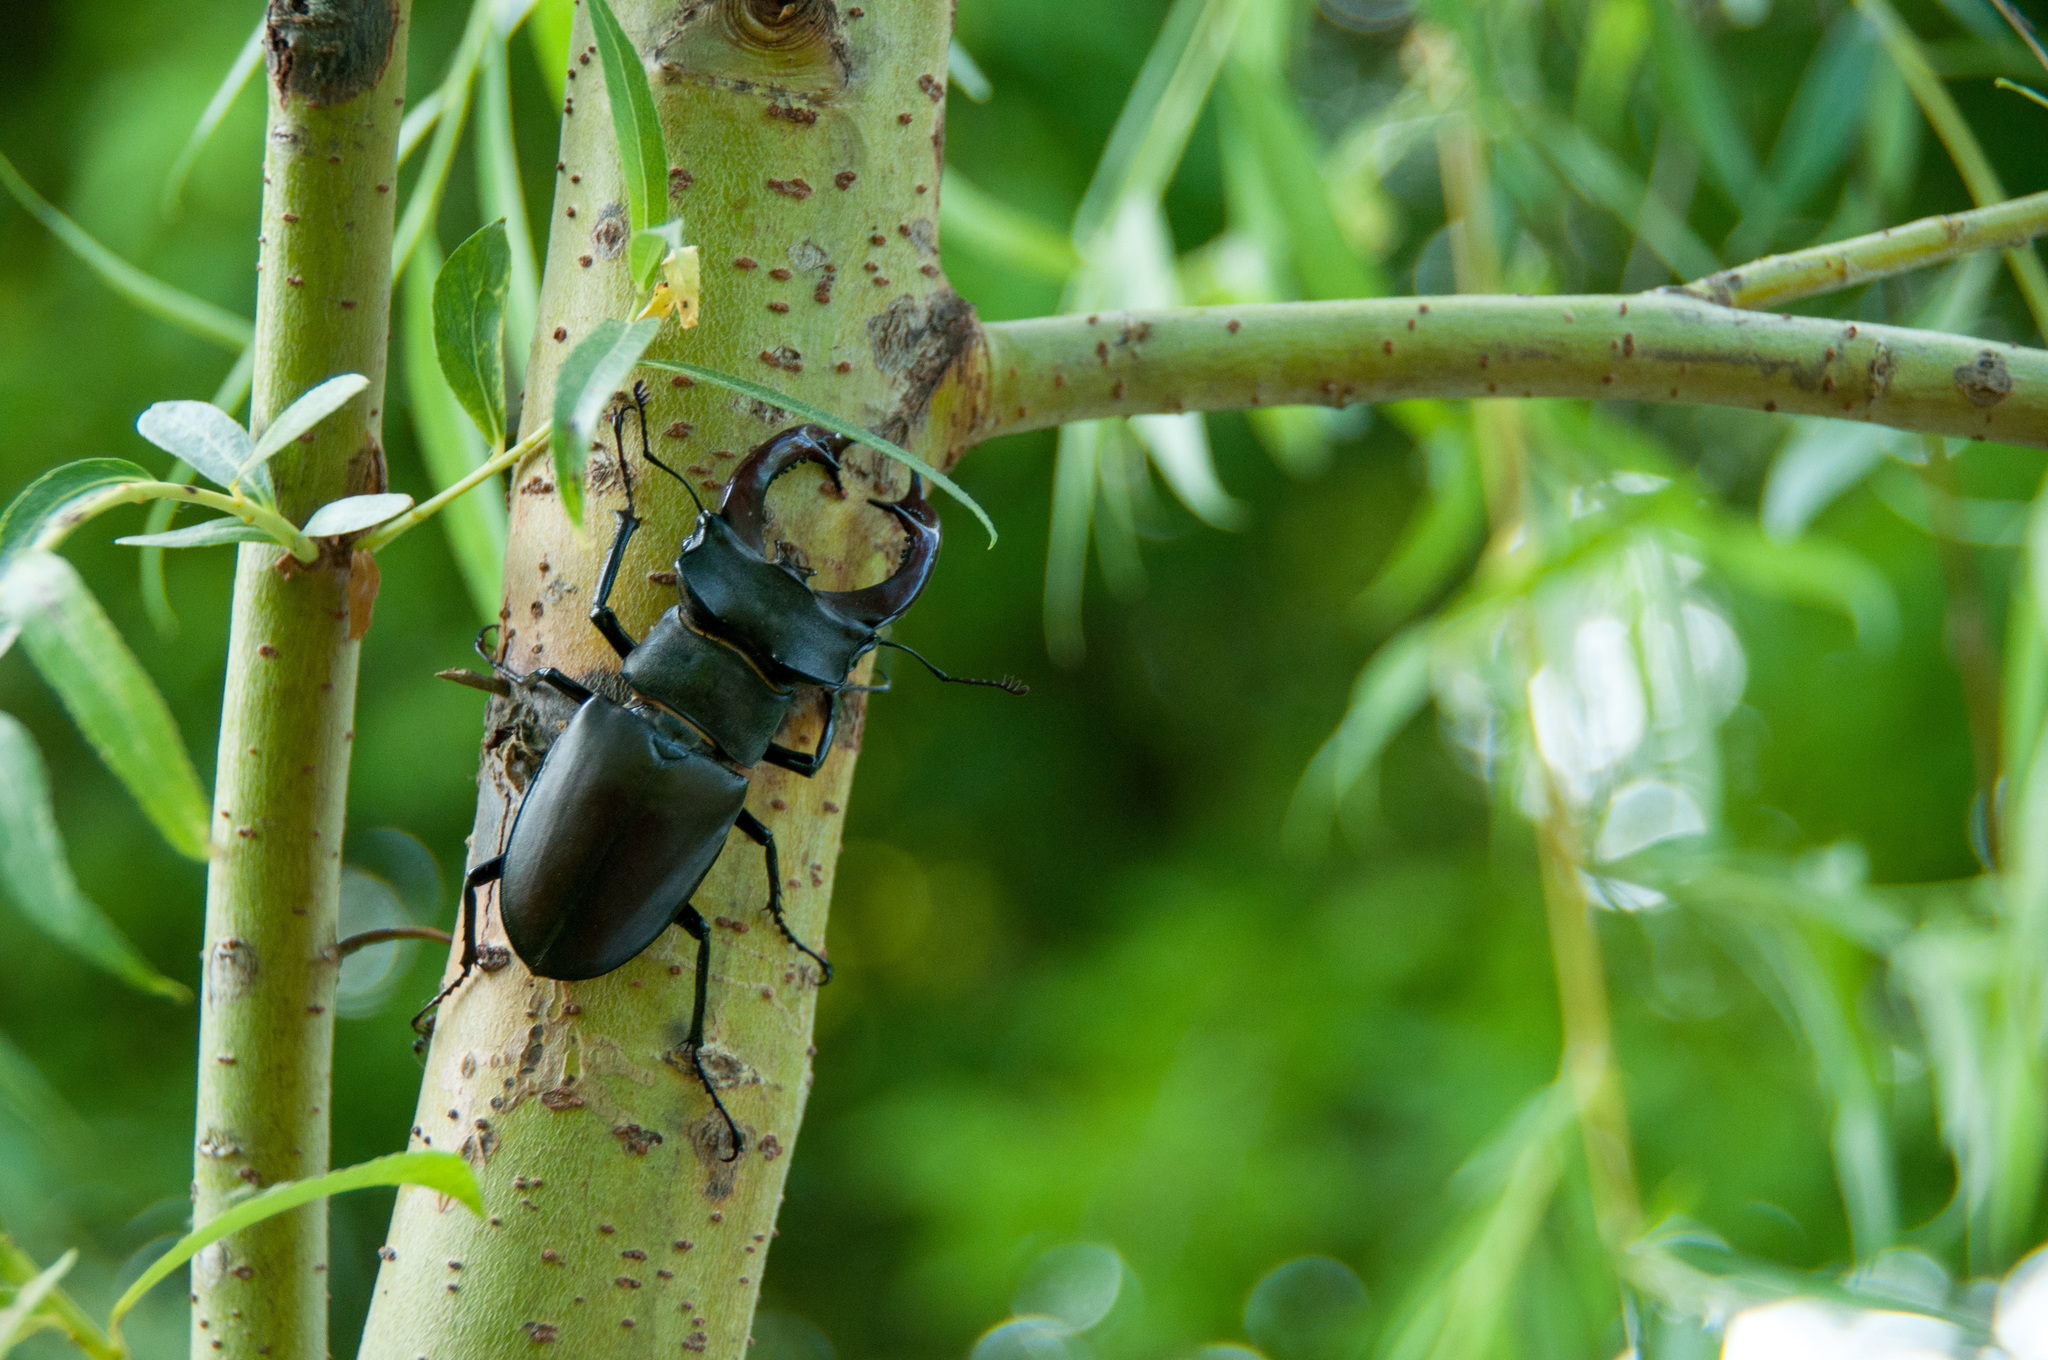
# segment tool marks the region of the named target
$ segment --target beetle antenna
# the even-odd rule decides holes
[[[905,652],[922,664],[939,680],[946,683],[995,688],[1017,696],[1029,694],[1029,686],[1015,677],[1006,676],[1000,680],[994,680],[953,676],[945,672],[916,650],[904,644],[888,639],[877,639],[878,644]]]

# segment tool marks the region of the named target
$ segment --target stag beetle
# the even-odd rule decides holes
[[[689,901],[736,828],[764,850],[769,915],[790,945],[816,962],[826,982],[832,969],[785,921],[775,838],[744,805],[751,767],[765,762],[811,778],[822,768],[834,740],[838,694],[861,689],[848,681],[857,661],[880,645],[895,646],[922,661],[940,680],[1027,692],[1019,681],[959,680],[877,631],[909,609],[928,581],[940,543],[939,522],[915,475],[903,500],[870,502],[896,519],[908,538],[900,564],[888,579],[863,589],[828,593],[812,589],[802,568],[768,554],[763,541],[766,492],[778,475],[804,461],[817,464],[841,487],[840,456],[852,441],[813,425],[790,428],[758,446],[735,469],[716,512],[707,510],[688,481],[650,453],[643,387],[635,386],[642,459],[681,481],[699,510],[674,562],[680,598],[638,642],[625,629],[608,603],[629,544],[638,527],[622,432],[628,408],[616,408],[611,424],[626,498],[589,617],[618,654],[631,701],[616,703],[550,666],[517,675],[491,654],[480,634],[477,649],[503,682],[524,690],[543,683],[578,704],[522,799],[504,849],[466,874],[462,896],[462,950],[459,974],[413,1019],[416,1032],[431,1033],[431,1014],[482,962],[476,936],[477,891],[497,880],[502,923],[512,949],[535,977],[572,981],[602,977],[640,955],[673,923],[697,941],[693,1014],[686,1043],[696,1074],[727,1126],[735,1159],[744,1142],[702,1062],[710,949],[708,923]],[[822,691],[826,720],[814,751],[795,751],[772,740],[802,689]]]

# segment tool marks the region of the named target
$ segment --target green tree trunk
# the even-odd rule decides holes
[[[675,928],[624,970],[575,985],[533,979],[518,962],[473,976],[441,1007],[411,1145],[458,1149],[476,1166],[492,1216],[483,1222],[421,1190],[401,1191],[361,1351],[368,1360],[483,1360],[545,1340],[571,1356],[743,1355],[809,1082],[815,973],[767,917],[762,852],[737,834],[693,901],[713,927],[706,1062],[746,1140],[735,1161],[687,1050],[696,942]],[[627,0],[614,5],[654,79],[672,165],[670,198],[703,253],[703,326],[666,332],[655,353],[748,375],[871,426],[943,464],[963,446],[983,374],[974,313],[945,285],[936,240],[951,0],[839,7],[826,0],[728,0],[691,6]],[[523,410],[528,432],[547,420],[558,364],[595,323],[631,307],[620,160],[586,15],[578,11],[538,329]],[[586,534],[568,524],[546,459],[515,472],[503,620],[506,664],[521,672],[545,663],[603,684],[619,663],[585,616],[624,495],[609,451],[593,455]],[[820,946],[865,708],[858,694],[843,701],[839,745],[817,779],[757,769],[747,804],[777,835],[792,930]],[[901,535],[864,500],[902,495],[904,471],[862,451],[851,456],[843,500],[807,468],[784,478],[771,502],[770,537],[798,544],[824,589],[867,583],[885,573]],[[719,391],[662,383],[649,416],[654,448],[711,499],[746,451],[796,420]],[[543,744],[569,715],[566,704],[524,696],[490,705],[471,863],[498,853]],[[671,566],[694,509],[684,489],[634,459],[635,497],[643,520],[613,600],[630,632],[640,636],[677,598]],[[814,703],[778,739],[802,747],[816,740],[821,715]],[[490,891],[479,916],[483,944],[505,944]]]
[[[301,568],[270,545],[243,545],[238,561],[217,772],[217,855],[209,872],[194,1185],[196,1219],[215,1217],[237,1192],[328,1170],[336,914],[358,651],[351,629],[350,554],[342,550]],[[256,429],[318,381],[353,370],[370,378],[371,387],[272,464],[282,511],[297,524],[321,502],[385,486],[379,434],[389,310],[396,139],[402,112],[408,0],[332,0],[270,9],[268,103],[253,409]],[[326,1208],[312,1205],[228,1238],[193,1262],[193,1356],[319,1360],[327,1355]]]

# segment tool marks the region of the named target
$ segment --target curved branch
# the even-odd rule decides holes
[[[1453,296],[1075,315],[987,325],[990,396],[973,433],[976,440],[1080,420],[1154,413],[1309,404],[1336,405],[1424,398],[1534,397],[1700,403],[1861,421],[1914,431],[2048,448],[2048,351],[1906,328],[1758,313],[1717,306],[1675,289],[1632,296],[1483,297]]]
[[[2048,192],[2041,192],[1966,212],[1936,215],[1846,240],[1764,258],[1712,274],[1687,284],[1682,291],[1712,302],[1743,308],[1761,308],[1844,288],[1939,263],[1989,248],[2017,249],[2048,232]]]

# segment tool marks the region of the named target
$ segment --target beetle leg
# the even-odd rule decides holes
[[[461,909],[463,946],[458,975],[412,1018],[412,1027],[422,1039],[431,1033],[432,1023],[430,1016],[447,997],[453,993],[478,965],[480,955],[476,938],[477,918],[476,893],[479,888],[500,878],[504,868],[504,855],[498,855],[479,864],[465,876]]]
[[[623,510],[615,511],[617,527],[589,616],[590,620],[623,659],[638,645],[623,628],[609,604],[609,599],[622,566],[627,547],[641,522],[634,511],[630,477],[623,448],[624,407],[614,412],[612,424],[621,475],[624,482],[627,504]],[[644,399],[642,395],[639,406],[643,445],[646,441]]]
[[[826,714],[824,727],[814,751],[806,753],[772,743],[762,757],[763,762],[780,767],[807,778],[814,777],[822,767],[834,742],[837,716],[836,696],[831,690],[823,691],[826,705]]]
[[[735,820],[737,829],[764,848],[770,893],[768,910],[777,927],[792,946],[815,961],[823,971],[821,985],[832,980],[833,972],[831,964],[821,955],[794,935],[786,922],[782,902],[782,888],[776,844],[769,828],[744,808]]]
[[[730,1163],[744,1152],[744,1138],[719,1096],[703,1064],[702,1055],[709,980],[710,928],[700,913],[687,900],[675,915],[674,923],[684,929],[698,943],[695,970],[695,993],[691,1026],[687,1040],[695,1073],[727,1126],[732,1144],[732,1154],[721,1159]]]

